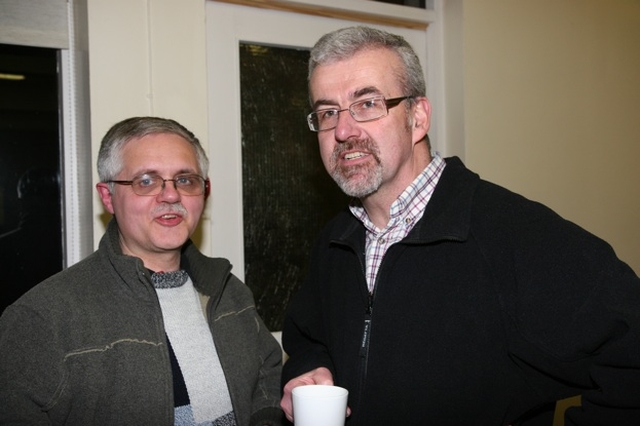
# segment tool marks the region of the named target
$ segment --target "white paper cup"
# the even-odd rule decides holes
[[[295,426],[344,426],[346,417],[348,390],[337,386],[321,385],[304,385],[296,387],[292,390],[293,410],[294,422]]]

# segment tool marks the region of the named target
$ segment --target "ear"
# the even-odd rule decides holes
[[[112,200],[112,196],[109,185],[108,183],[100,182],[95,185],[103,205],[108,212],[113,215],[114,211]]]
[[[211,188],[210,181],[208,177],[205,181],[205,191],[204,196],[205,194],[205,200],[209,197]]]
[[[414,99],[413,114],[413,144],[417,143],[423,140],[426,136],[429,130],[431,121],[431,106],[429,100],[425,97],[418,97]]]

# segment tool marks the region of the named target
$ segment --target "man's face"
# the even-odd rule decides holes
[[[363,198],[375,193],[390,193],[394,199],[416,177],[413,151],[415,143],[424,138],[428,129],[428,115],[430,111],[423,112],[421,128],[417,130],[413,128],[415,107],[409,114],[404,101],[390,110],[388,116],[369,122],[357,122],[346,110],[340,113],[337,128],[318,132],[321,157],[328,172],[347,195]],[[355,101],[375,96],[393,98],[405,96],[398,76],[402,69],[402,63],[395,53],[387,49],[375,49],[361,52],[346,60],[316,67],[311,77],[310,88],[314,110],[329,108],[346,109]],[[429,108],[427,99],[420,102],[421,110]]]
[[[165,187],[160,194],[153,196],[141,196],[135,194],[130,186],[116,184],[113,193],[108,193],[106,185],[100,183],[98,188],[105,208],[116,217],[119,227],[122,251],[126,254],[140,257],[149,268],[159,256],[179,253],[182,246],[195,230],[204,208],[205,195],[185,196],[177,192],[172,182],[166,182]],[[166,133],[149,135],[129,141],[122,150],[123,168],[115,180],[130,180],[137,176],[154,173],[166,179],[172,179],[178,174],[190,173],[201,174],[195,152],[189,143],[180,136]]]

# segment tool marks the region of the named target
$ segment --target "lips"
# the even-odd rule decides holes
[[[358,159],[364,157],[369,154],[362,152],[349,152],[351,153],[347,153],[343,156],[344,160],[351,160]]]
[[[168,227],[173,227],[183,223],[183,216],[178,214],[170,213],[166,213],[155,217],[155,222],[163,226]]]
[[[368,137],[363,139],[350,139],[342,143],[338,143],[334,147],[332,155],[332,159],[335,165],[339,161],[344,161],[346,162],[358,160],[372,155],[376,160],[378,151],[376,146]]]
[[[159,217],[162,219],[167,220],[169,220],[174,219],[178,217],[178,215],[174,214],[165,214]]]
[[[162,204],[156,207],[153,212],[154,217],[159,221],[169,224],[179,222],[187,215],[187,211],[182,204],[176,203],[178,204]]]

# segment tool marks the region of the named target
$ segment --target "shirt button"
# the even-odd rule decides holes
[[[378,243],[382,245],[385,244],[385,239],[382,237],[378,239]]]

